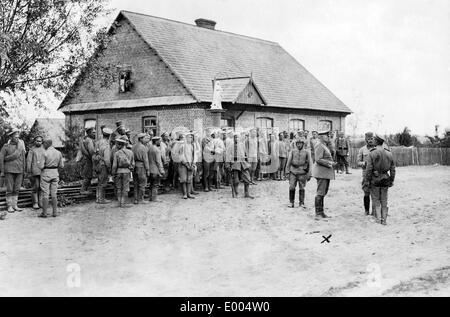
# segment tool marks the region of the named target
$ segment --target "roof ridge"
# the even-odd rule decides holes
[[[128,13],[140,15],[147,17],[163,20],[174,23],[182,24],[188,26],[195,28],[200,29],[211,32],[216,32],[228,35],[245,38],[246,39],[250,39],[255,41],[264,42],[268,44],[277,45],[275,46],[279,46],[281,45],[277,42],[271,41],[259,38],[249,36],[235,33],[227,31],[215,29],[211,30],[212,29],[202,28],[197,26],[189,23],[170,19],[151,15],[143,13],[130,11],[128,10],[120,10],[120,13]]]

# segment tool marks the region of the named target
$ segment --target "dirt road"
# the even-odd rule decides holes
[[[376,224],[363,214],[360,170],[353,170],[353,175],[337,175],[325,200],[326,212],[333,217],[327,221],[314,221],[314,178],[307,186],[307,211],[287,208],[288,182],[263,181],[250,188],[256,200],[232,199],[230,189],[209,193],[203,193],[195,200],[183,201],[177,193],[160,196],[162,202],[125,209],[116,208],[115,203],[99,207],[92,203],[65,208],[59,218],[41,219],[36,217],[37,212],[30,210],[9,215],[7,220],[0,222],[0,294],[28,296],[101,296],[105,295],[132,296],[399,296],[403,295],[450,296],[450,196],[450,167],[399,167],[395,185],[390,191],[390,214],[387,227]],[[330,235],[329,242],[323,240]]]

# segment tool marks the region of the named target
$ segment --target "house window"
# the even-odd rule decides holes
[[[86,119],[84,122],[84,126],[85,130],[89,128],[94,128],[95,130],[96,126],[96,119]]]
[[[291,131],[295,131],[302,130],[303,132],[305,125],[305,121],[300,119],[291,119],[289,122],[289,128]]]
[[[261,117],[256,119],[256,127],[264,129],[273,128],[273,119],[271,118],[265,117]]]
[[[131,74],[131,67],[120,67],[119,70],[119,91],[120,93],[124,93],[130,91],[132,85]]]
[[[221,119],[221,128],[224,128],[233,127],[233,119],[229,118],[225,119]]]
[[[328,120],[321,120],[320,119],[319,124],[318,130],[320,131],[327,130],[331,131],[332,129],[332,121]]]
[[[157,120],[156,116],[149,116],[147,117],[143,117],[143,124],[142,122],[143,127],[142,131],[146,133],[149,131],[152,131],[155,136],[157,135]]]

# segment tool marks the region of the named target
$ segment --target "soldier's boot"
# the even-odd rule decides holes
[[[99,202],[100,192],[99,194],[100,190],[98,186],[96,189],[96,201],[97,205]]]
[[[42,210],[41,215],[40,213],[38,217],[43,218],[47,218],[47,214],[48,206],[49,203],[48,198],[43,198],[42,201]]]
[[[363,198],[364,203],[365,215],[370,215],[370,197],[368,196],[364,196],[364,200]]]
[[[305,198],[305,190],[303,189],[299,189],[299,207],[305,209],[306,209],[305,202],[304,204]]]
[[[39,208],[42,208],[42,194],[40,191],[37,193],[38,199],[38,204]]]
[[[6,216],[7,216],[7,212],[2,211],[1,213],[0,211],[0,220],[5,220]]]
[[[195,197],[191,194],[192,192],[192,183],[187,183],[187,197],[191,199],[195,199],[197,197]]]
[[[375,219],[377,223],[381,223],[381,207],[379,206],[375,207],[374,206],[375,215]]]
[[[7,212],[10,213],[14,213],[15,211],[13,207],[12,198],[12,196],[8,196],[6,197],[7,207]]]
[[[381,222],[379,222],[383,225],[387,225],[387,222],[386,222],[388,214],[388,209],[390,208],[386,207],[385,208],[381,208]]]
[[[322,218],[321,215],[322,211],[321,209],[320,196],[315,196],[315,220],[320,220]]]
[[[32,201],[33,205],[32,208],[36,210],[40,209],[39,204],[39,202],[38,193],[32,193],[31,198],[32,196]]]
[[[211,179],[208,179],[208,187],[209,191],[215,191],[217,190],[213,189],[212,182],[213,184],[213,179],[209,178]]]
[[[20,212],[24,209],[19,208],[18,205],[18,195],[14,195],[16,196],[13,196],[13,209],[18,212]]]
[[[130,208],[131,206],[132,205],[128,204],[128,192],[122,192],[122,208]]]
[[[254,199],[254,197],[249,194],[249,184],[245,183],[244,186],[244,190],[245,196],[244,196],[245,198]]]
[[[138,204],[139,203],[140,191],[138,187],[136,186],[133,191],[134,197],[134,204]]]
[[[122,192],[118,190],[116,190],[116,194],[118,202],[118,207],[121,208],[123,203],[122,196]]]
[[[181,186],[182,184],[182,191],[183,197],[181,198],[185,199],[188,199],[187,192],[187,187],[186,183],[182,183]]]
[[[345,165],[345,168],[346,174],[353,174],[350,172],[349,171],[348,165]]]
[[[239,194],[238,190],[239,186],[239,182],[235,182],[234,185],[235,194],[235,198],[239,197],[238,196],[238,192]]]
[[[111,202],[111,201],[106,199],[105,196],[105,190],[104,188],[100,188],[99,191],[99,204],[107,204]]]
[[[326,215],[324,211],[324,196],[320,196],[321,212],[322,219],[323,218],[331,218],[331,216]]]
[[[289,192],[289,202],[290,202],[288,206],[290,208],[294,208],[295,198],[295,189],[293,190],[290,189]]]
[[[53,211],[52,215],[53,217],[57,217],[58,215],[58,205],[57,207],[58,202],[56,197],[52,198],[52,211]]]
[[[151,188],[151,201],[154,202],[160,202],[160,200],[158,198],[158,187],[156,185]]]
[[[139,198],[139,203],[145,204],[149,204],[149,201],[147,201],[144,199],[145,189],[144,190],[140,190],[139,195],[140,195]]]

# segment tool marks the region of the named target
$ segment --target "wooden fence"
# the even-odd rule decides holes
[[[432,165],[436,164],[443,165],[450,165],[450,148],[438,148],[396,147],[391,147],[391,152],[394,158],[396,167],[397,166],[424,165]],[[349,163],[352,168],[357,168],[357,156],[359,149],[357,148],[350,148]]]

